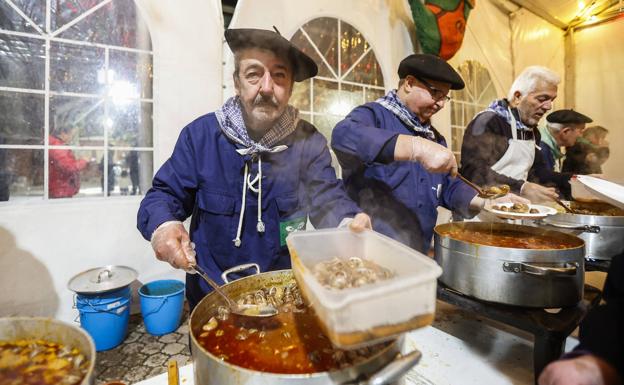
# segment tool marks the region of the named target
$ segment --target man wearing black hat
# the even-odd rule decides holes
[[[343,177],[349,194],[373,219],[373,228],[414,248],[425,252],[429,249],[437,216],[437,207],[442,206],[468,217],[475,215],[486,203],[482,198],[477,197],[475,191],[453,176],[457,171],[457,165],[454,155],[446,146],[445,140],[430,122],[431,117],[444,107],[450,89],[463,89],[464,82],[456,71],[443,60],[433,55],[414,54],[401,61],[398,71],[400,79],[398,89],[392,91],[374,102],[357,107],[342,121],[337,124],[332,133],[332,146],[343,169]]]
[[[476,184],[484,186],[503,184],[508,184],[513,192],[519,193],[534,202],[551,201],[558,197],[557,188],[566,198],[570,192],[569,178],[553,171],[544,165],[544,160],[538,146],[540,139],[537,127],[539,121],[552,107],[556,97],[560,77],[548,68],[537,66],[529,66],[514,81],[506,98],[493,101],[487,109],[477,114],[468,125],[464,134],[461,152],[461,174]]]
[[[561,150],[561,147],[570,147],[574,145],[577,139],[581,136],[586,124],[592,122],[592,119],[571,109],[561,109],[553,112],[546,117],[547,123],[545,127],[539,127],[540,137],[541,135],[540,148],[545,166],[549,169],[557,172],[561,172],[561,165],[564,155]]]
[[[183,129],[172,155],[154,177],[153,186],[142,201],[138,214],[138,227],[144,237],[150,240],[157,257],[177,268],[187,269],[196,262],[216,282],[223,283],[221,274],[232,267],[252,263],[263,271],[290,268],[290,259],[284,238],[291,232],[304,229],[308,218],[315,227],[336,227],[344,219],[354,217],[350,227],[355,230],[370,228],[370,220],[347,195],[333,168],[325,138],[310,124],[298,118],[298,110],[288,104],[294,81],[302,81],[316,75],[317,67],[313,60],[276,32],[253,29],[229,29],[224,35],[235,56],[234,83],[237,95],[227,100],[216,112],[201,116]],[[192,308],[211,288],[196,275],[187,274],[186,294]],[[181,223],[193,213],[189,236]]]

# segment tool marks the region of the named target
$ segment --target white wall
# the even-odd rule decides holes
[[[547,22],[543,19],[522,8],[516,12],[512,13],[510,18],[514,79],[525,67],[533,65],[540,65],[549,68],[557,73],[561,76],[561,82],[558,88],[558,95],[553,110],[565,108],[564,98],[565,92],[564,81],[563,83],[565,70],[564,61],[565,52],[564,45],[564,32],[560,29]]]
[[[184,276],[165,264],[156,261],[149,245],[136,230],[136,214],[140,200],[137,196],[105,199],[70,199],[46,202],[15,203],[9,202],[0,204],[0,300],[0,315],[44,315],[72,321],[78,313],[72,309],[72,294],[66,287],[68,281],[73,275],[90,268],[113,264],[121,264],[131,266],[140,272],[139,280],[144,282],[155,278]],[[156,168],[166,160],[182,127],[196,117],[212,110],[221,104],[221,42],[223,27],[220,0],[186,0],[183,7],[177,2],[165,0],[138,0],[142,14],[150,30],[154,52],[154,92],[155,164]]]
[[[614,21],[575,32],[576,102],[575,109],[593,118],[593,123],[606,127],[609,131],[608,138],[611,150],[610,157],[603,167],[603,171],[609,179],[624,183],[624,152],[619,152],[618,148],[624,143],[624,131],[622,127],[622,112],[621,103],[624,86],[624,46],[621,41],[624,34],[624,20],[620,19]]]

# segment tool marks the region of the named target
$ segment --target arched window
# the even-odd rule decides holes
[[[344,21],[335,18],[323,17],[312,20],[299,28],[290,41],[314,59],[319,68],[319,72],[317,76],[304,82],[296,83],[290,103],[300,110],[302,118],[314,124],[320,132],[330,141],[332,128],[355,107],[369,101],[373,101],[385,94],[383,77],[380,66],[372,48],[360,31]]]
[[[145,192],[153,173],[153,135],[152,54],[151,40],[146,25],[141,21],[134,0],[56,0],[50,1],[0,0],[0,200],[39,199],[96,196],[131,195]]]
[[[462,62],[458,69],[467,86],[462,90],[452,91],[452,99],[450,104],[451,112],[451,149],[459,159],[465,128],[477,113],[487,108],[490,103],[497,98],[496,91],[488,70],[478,62],[473,60]]]

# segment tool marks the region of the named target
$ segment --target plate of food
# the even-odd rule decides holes
[[[501,218],[508,219],[540,219],[548,216],[558,214],[557,210],[554,208],[542,205],[532,204],[510,203],[503,203],[495,204],[490,207],[487,207],[486,210]]]

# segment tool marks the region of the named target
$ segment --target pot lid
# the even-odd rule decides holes
[[[580,182],[593,194],[619,208],[624,209],[624,186],[602,179],[585,175],[577,175],[576,179]]]
[[[71,278],[67,285],[69,289],[77,293],[93,294],[105,292],[121,288],[127,286],[136,279],[138,275],[137,271],[130,267],[124,266],[109,265],[102,267],[95,268],[80,273]]]

